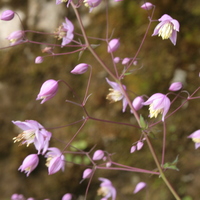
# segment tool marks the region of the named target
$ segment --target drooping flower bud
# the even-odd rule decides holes
[[[129,63],[130,59],[131,58],[124,58],[122,61],[122,65],[125,65]]]
[[[62,200],[71,200],[72,198],[72,194],[68,193],[66,193],[62,198]]]
[[[130,150],[130,153],[134,153],[136,150],[137,149],[135,145],[133,145]]]
[[[134,192],[133,193],[135,194],[139,192],[141,190],[145,188],[147,184],[144,182],[139,182],[136,186]]]
[[[141,150],[144,144],[142,141],[139,141],[136,146],[137,146],[137,150]]]
[[[7,10],[5,11],[1,14],[0,19],[4,21],[9,21],[13,19],[15,15],[15,13],[11,10]]]
[[[36,100],[41,100],[42,98],[41,104],[42,104],[55,96],[57,92],[58,88],[58,81],[52,80],[54,79],[50,79],[46,81],[43,84],[37,97]]]
[[[116,51],[119,47],[120,46],[120,42],[119,39],[113,39],[109,42],[107,50],[109,54],[110,53]]]
[[[88,168],[84,170],[82,177],[83,179],[90,178],[92,171],[92,169]]]
[[[114,63],[119,63],[120,59],[119,57],[116,57],[113,59]]]
[[[43,61],[43,57],[39,56],[35,58],[35,63],[38,64],[42,63]]]
[[[98,151],[95,151],[92,159],[95,160],[101,160],[104,156],[104,151],[100,150],[96,150]]]
[[[136,111],[141,109],[143,107],[144,99],[143,100],[142,96],[139,96],[135,98],[132,103],[133,106]]]
[[[169,88],[170,91],[177,91],[181,89],[182,87],[183,86],[181,82],[175,82],[171,84]]]
[[[144,3],[141,7],[141,8],[145,10],[149,10],[153,8],[154,5],[149,2]]]
[[[85,63],[81,63],[77,65],[71,72],[71,73],[76,74],[81,74],[85,73],[88,69],[89,65]]]

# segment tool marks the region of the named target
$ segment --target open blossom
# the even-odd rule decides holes
[[[29,176],[29,175],[37,166],[39,162],[39,159],[37,154],[31,154],[27,156],[24,160],[22,164],[19,168],[18,170],[21,170],[21,172],[23,171],[28,174],[26,175]]]
[[[101,2],[103,0],[85,0],[83,1],[85,6],[90,8],[90,13],[93,9],[93,8],[97,7]]]
[[[124,113],[126,108],[128,104],[128,103],[126,99],[123,94],[122,90],[118,83],[110,81],[107,77],[106,80],[107,82],[112,88],[109,89],[110,93],[107,95],[106,99],[110,100],[111,104],[112,103],[122,100],[123,106],[122,112],[123,111]],[[124,90],[126,90],[125,84],[124,86],[123,84]]]
[[[166,14],[165,14],[157,21],[160,21],[160,23],[156,26],[152,35],[153,36],[157,35],[162,37],[162,39],[167,39],[169,38],[174,45],[176,45],[177,35],[177,33],[179,30],[180,25],[178,21],[174,19],[170,16]]]
[[[52,134],[45,129],[44,128],[41,124],[36,121],[32,120],[27,120],[23,122],[21,121],[13,121],[11,122],[24,131],[18,135],[19,136],[13,138],[14,142],[22,142],[20,143],[21,145],[25,144],[28,146],[32,143],[34,144],[36,149],[38,150],[38,155],[42,149],[42,153],[43,155],[46,151],[49,145],[49,141],[51,137]]]
[[[42,104],[55,96],[58,90],[58,81],[51,79],[50,79],[46,81],[42,84],[39,94],[37,96],[36,100],[42,100],[41,103]]]
[[[49,175],[53,174],[57,172],[58,172],[61,168],[63,172],[65,168],[65,158],[64,156],[59,149],[55,147],[50,147],[52,148],[48,148],[48,151],[45,156],[47,158],[46,163],[47,168],[48,166],[48,171]]]
[[[170,102],[169,98],[165,95],[161,93],[157,93],[153,95],[152,95],[147,101],[142,104],[145,105],[150,105],[149,108],[150,113],[149,117],[151,118],[155,117],[155,118],[159,115],[157,114],[162,114],[162,121],[164,121],[164,119],[170,107]]]
[[[144,182],[139,182],[136,186],[134,192],[133,193],[135,194],[139,192],[139,191],[143,189],[148,185]]]
[[[65,23],[62,24],[55,33],[56,36],[59,40],[62,39],[61,47],[62,45],[62,47],[70,43],[72,40],[74,36],[73,31],[74,31],[74,27],[73,23],[69,20],[67,19],[69,18],[65,18]]]
[[[105,178],[99,178],[100,182],[101,180],[102,182],[100,185],[100,187],[97,192],[99,196],[100,195],[104,197],[100,200],[106,200],[111,197],[112,197],[112,200],[115,200],[116,198],[116,190],[114,186],[113,186],[111,181]]]
[[[16,31],[15,31],[10,34],[6,39],[8,39],[10,42],[11,47],[12,45],[16,45],[21,43],[25,41],[24,38],[24,32],[20,30]]]
[[[1,20],[8,21],[12,20],[14,18],[15,14],[12,10],[7,10],[3,12],[0,17]]]
[[[195,149],[199,148],[200,146],[200,129],[194,132],[190,135],[187,137],[190,138],[194,141],[192,142],[195,142]]]

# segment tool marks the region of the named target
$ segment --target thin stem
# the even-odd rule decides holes
[[[163,138],[162,151],[162,157],[161,166],[165,165],[164,164],[165,154],[166,138],[166,124],[164,120],[163,125]]]

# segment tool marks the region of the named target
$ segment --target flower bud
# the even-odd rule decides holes
[[[95,151],[92,159],[95,160],[101,160],[104,156],[104,151],[100,150],[96,150],[98,151]]]
[[[122,61],[122,65],[124,65],[128,64],[128,63],[130,60],[130,58],[124,58]]]
[[[177,91],[181,89],[182,87],[183,86],[181,82],[175,82],[171,84],[169,88],[170,91]]]
[[[143,100],[142,96],[139,96],[135,98],[132,103],[133,106],[136,111],[141,109],[143,106],[144,98]]]
[[[153,4],[149,3],[151,2],[147,2],[145,3],[140,7],[145,10],[149,10],[153,8]]]
[[[119,57],[116,57],[113,59],[114,63],[119,63],[120,59]]]
[[[13,19],[15,14],[12,10],[7,10],[5,11],[1,14],[0,19],[4,21],[9,21]]]
[[[116,51],[120,45],[119,39],[113,39],[109,42],[107,50],[109,54],[110,53]]]
[[[92,169],[88,168],[84,170],[82,177],[83,179],[90,178],[92,171]]]
[[[137,149],[138,151],[141,150],[144,144],[143,142],[139,141],[136,146],[137,146]]]
[[[81,74],[85,73],[88,69],[89,65],[85,63],[81,63],[77,65],[71,72],[71,73],[76,74]]]
[[[146,183],[144,182],[139,182],[136,186],[134,192],[133,191],[134,194],[138,193],[138,192],[146,187]]]
[[[35,63],[38,64],[42,63],[43,61],[43,57],[39,56],[35,58]]]
[[[62,200],[71,200],[72,198],[72,194],[68,193],[66,193],[62,198]]]
[[[55,96],[57,92],[58,88],[58,81],[52,80],[54,79],[50,79],[46,81],[45,81],[41,87],[40,91],[36,99],[37,100],[41,100],[42,98],[41,104],[42,104]]]
[[[130,153],[134,153],[136,150],[136,146],[135,145],[131,147],[130,152]]]

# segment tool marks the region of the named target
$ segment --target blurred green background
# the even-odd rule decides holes
[[[57,127],[69,124],[82,118],[85,114],[78,106],[64,102],[66,99],[77,101],[68,88],[60,82],[57,96],[40,106],[40,101],[35,101],[41,85],[46,79],[65,80],[82,99],[83,97],[88,77],[88,73],[77,77],[69,73],[80,61],[93,65],[93,74],[89,92],[92,94],[87,103],[86,108],[91,116],[102,119],[135,124],[135,120],[128,109],[122,114],[121,102],[110,104],[106,99],[109,87],[105,80],[108,75],[87,51],[79,58],[78,54],[45,58],[44,63],[37,65],[33,62],[36,56],[43,55],[41,51],[43,45],[24,44],[6,50],[2,50],[0,54],[1,63],[0,74],[0,93],[1,97],[0,128],[0,183],[1,199],[9,199],[13,193],[21,193],[28,197],[32,196],[39,200],[47,198],[54,200],[61,199],[62,195],[69,192],[75,194],[75,199],[82,200],[88,181],[79,184],[84,167],[67,163],[65,173],[61,172],[48,176],[44,158],[41,157],[39,165],[28,178],[24,174],[17,171],[23,160],[27,155],[36,152],[32,146],[28,148],[14,144],[12,140],[20,131],[10,122],[14,120],[23,121],[27,119],[36,120],[46,127]],[[178,34],[177,45],[173,46],[170,40],[163,40],[158,37],[151,37],[157,22],[152,24],[144,45],[138,57],[138,66],[133,69],[143,66],[140,70],[135,70],[132,75],[126,77],[124,81],[128,89],[139,95],[145,94],[149,96],[156,92],[167,93],[171,81],[177,71],[182,73],[185,78],[184,89],[191,93],[199,86],[200,58],[200,38],[199,34],[200,14],[200,2],[196,0],[176,0],[155,0],[150,2],[156,5],[154,19],[158,19],[164,14],[168,14],[179,21],[181,26]],[[185,107],[181,108],[177,114],[170,117],[167,121],[166,161],[171,163],[179,154],[178,171],[166,170],[166,175],[183,200],[200,200],[200,162],[199,158],[200,150],[194,150],[194,143],[186,137],[199,128],[200,105],[198,99],[188,103]],[[76,144],[84,144],[83,149],[87,151],[95,145],[97,149],[102,149],[110,153],[114,153],[113,160],[120,163],[152,170],[156,168],[153,160],[148,150],[146,143],[142,150],[133,154],[129,153],[131,145],[140,138],[140,132],[136,129],[114,124],[107,124],[93,121],[89,121],[75,140]],[[117,189],[117,200],[127,199],[170,200],[174,199],[162,181],[156,176],[126,172],[105,170],[96,172],[89,190],[88,200],[100,200],[96,193],[100,183],[98,177],[109,178]],[[134,56],[140,44],[148,24],[148,16],[145,10],[139,9],[143,1],[131,1],[125,0],[117,6],[109,6],[109,34],[111,35],[114,29],[113,38],[120,38],[121,46],[114,55],[121,58]],[[102,9],[89,13],[87,8],[78,8],[87,24],[86,30],[89,36],[100,37],[105,37],[105,9],[102,5]],[[30,14],[30,6],[33,1],[12,0],[0,2],[1,8],[7,7],[14,10],[21,10],[24,14],[23,25],[24,29],[35,30],[40,19],[35,16],[32,26],[28,21]],[[80,124],[52,131],[54,138],[50,146],[65,147],[57,139],[67,142],[79,128]],[[162,126],[157,126],[155,132],[156,138],[152,142],[159,157],[161,160],[162,138]],[[63,9],[58,18],[58,27],[67,15],[77,27],[77,22],[71,8],[67,12],[64,5],[56,5]],[[27,37],[31,40],[60,44],[51,36],[29,33]],[[106,50],[106,45],[102,43],[95,51],[99,54],[106,64],[112,66],[112,61]],[[140,181],[148,182],[148,189],[133,196],[134,187]],[[48,4],[55,1],[40,0],[38,12]],[[75,49],[66,47],[61,49],[56,47],[55,52],[67,52]],[[182,103],[180,99],[172,105],[170,112]],[[80,162],[80,157],[68,155],[68,159]],[[148,108],[144,107],[141,111],[144,117],[148,117]],[[98,40],[93,40],[92,43],[99,44]],[[45,17],[49,18],[54,13],[50,13]],[[80,33],[78,26],[74,31]],[[42,27],[37,31],[43,31]],[[1,25],[0,30],[5,28]],[[133,98],[136,97],[130,93]],[[120,70],[124,69],[119,66]]]

